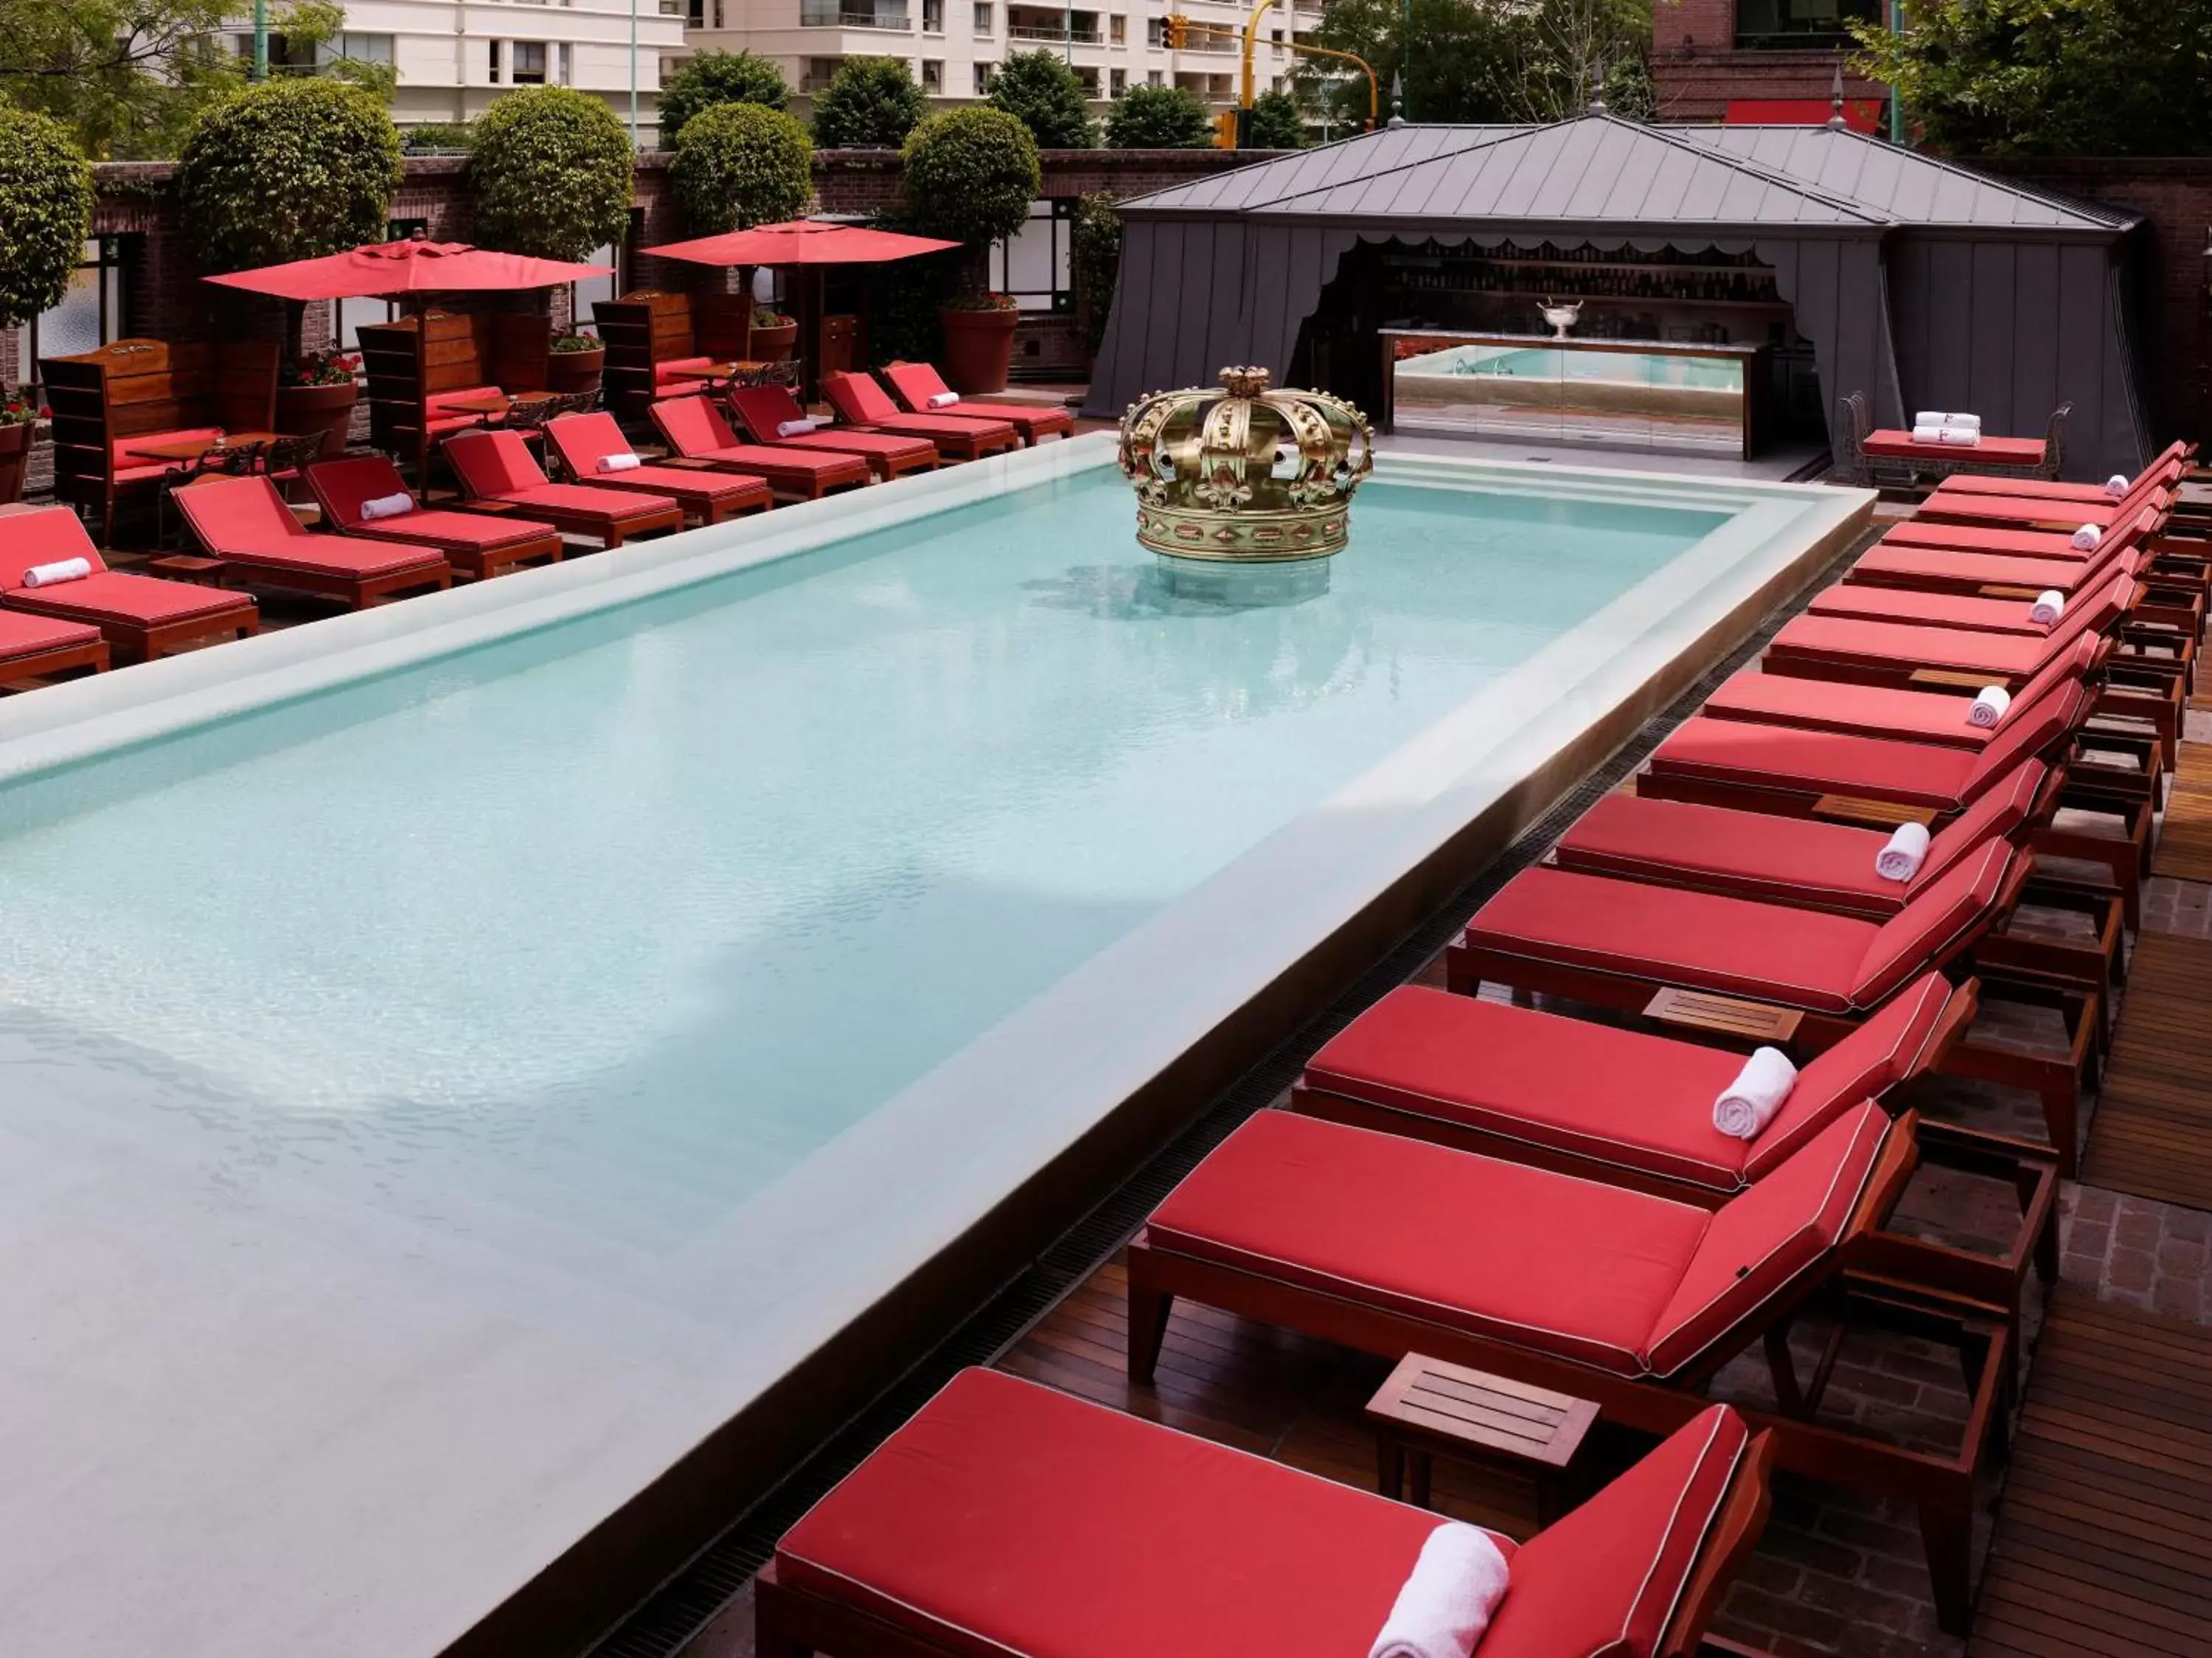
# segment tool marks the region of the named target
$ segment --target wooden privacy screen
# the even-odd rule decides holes
[[[416,467],[419,479],[437,434],[425,405],[439,396],[490,387],[507,392],[542,390],[547,387],[551,335],[550,318],[540,313],[452,313],[434,310],[418,317],[360,326],[357,332],[369,403],[371,443]]]
[[[171,341],[125,338],[87,353],[41,359],[40,374],[53,414],[57,496],[65,503],[98,509],[101,534],[112,533],[118,494],[158,486],[160,468],[125,462],[121,472],[149,475],[118,479],[113,451],[116,440],[200,428],[246,431],[273,430],[279,346],[271,340]]]
[[[717,291],[676,292],[640,289],[617,300],[594,302],[594,320],[605,350],[604,388],[607,406],[623,420],[641,419],[658,391],[659,363],[702,357],[719,363],[748,359],[753,301],[746,295]]]

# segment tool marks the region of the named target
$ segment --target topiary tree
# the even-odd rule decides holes
[[[1043,49],[1012,54],[994,76],[988,101],[990,106],[1022,119],[1039,147],[1048,149],[1092,148],[1097,143],[1097,126],[1088,110],[1083,83],[1060,54]]]
[[[1108,145],[1119,149],[1206,148],[1212,141],[1212,128],[1206,107],[1192,91],[1175,86],[1133,86],[1114,101],[1106,119]]]
[[[268,81],[234,93],[205,110],[185,143],[174,180],[175,197],[205,267],[221,272],[323,255],[384,239],[389,204],[402,179],[399,134],[377,97],[359,87],[320,78]]]
[[[918,232],[969,245],[963,288],[970,296],[982,291],[988,243],[1012,235],[1021,228],[1042,186],[1036,144],[1024,123],[1000,109],[977,107],[951,110],[933,116],[915,128],[902,149],[903,186],[910,218]]]
[[[1249,130],[1249,148],[1267,149],[1295,149],[1305,147],[1307,141],[1304,119],[1295,99],[1288,93],[1271,90],[1259,94],[1255,99]]]
[[[659,101],[660,148],[672,149],[688,121],[707,108],[732,104],[753,105],[781,112],[787,108],[789,90],[779,65],[752,52],[702,52],[684,62],[663,84]]]
[[[787,113],[751,104],[726,103],[713,106],[688,119],[677,142],[669,179],[688,228],[695,235],[708,235],[799,217],[811,193],[811,146],[804,126]]]
[[[28,322],[62,300],[74,267],[80,262],[94,201],[90,168],[59,122],[0,101],[0,327],[13,327]]]
[[[1117,280],[1122,226],[1116,207],[1121,198],[1109,192],[1097,192],[1080,197],[1071,235],[1070,253],[1078,323],[1087,352],[1095,354],[1101,344]]]
[[[842,63],[829,88],[814,98],[813,136],[816,145],[829,149],[901,146],[927,113],[926,97],[903,60],[886,58],[851,58]]]
[[[521,88],[498,97],[476,121],[468,173],[477,200],[476,241],[480,246],[541,258],[576,261],[625,235],[634,192],[635,155],[624,126],[603,100],[572,88],[546,86]]]

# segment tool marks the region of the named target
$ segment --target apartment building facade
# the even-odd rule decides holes
[[[1104,103],[1135,84],[1184,86],[1212,106],[1227,107],[1237,95],[1241,33],[1249,8],[1233,0],[1097,0],[1063,4],[1034,3],[1034,0],[683,0],[684,52],[749,51],[776,61],[802,101],[825,87],[848,57],[893,57],[907,60],[927,94],[949,103],[973,102],[988,94],[992,76],[1008,54],[1044,48],[1062,52],[1094,100]],[[1262,22],[1255,72],[1261,88],[1283,85],[1295,65],[1285,42],[1311,29],[1319,19],[1323,0],[1280,0]],[[1177,50],[1167,46],[1165,21],[1172,11],[1203,26],[1192,44]]]
[[[641,138],[649,146],[658,135],[657,104],[663,66],[684,52],[685,0],[347,0],[344,35],[333,46],[350,58],[392,65],[397,77],[392,113],[400,126],[466,120],[482,113],[494,98],[519,85],[566,85],[600,95],[627,121],[629,115],[634,64]],[[281,39],[272,44],[280,61],[287,55]],[[241,46],[251,51],[250,35],[240,35]]]

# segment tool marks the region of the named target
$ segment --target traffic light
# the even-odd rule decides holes
[[[1238,149],[1237,137],[1239,121],[1239,111],[1232,109],[1218,113],[1213,121],[1215,134],[1212,147],[1231,150]]]
[[[1182,50],[1188,45],[1189,24],[1188,18],[1176,15],[1170,15],[1164,20],[1165,45],[1171,50]]]

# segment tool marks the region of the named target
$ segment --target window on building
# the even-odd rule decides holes
[[[1109,15],[1109,43],[1118,46],[1126,43],[1126,18],[1123,15],[1115,14]]]
[[[979,96],[988,93],[998,67],[994,63],[979,62],[974,65],[974,91]]]
[[[574,51],[572,44],[563,41],[557,47],[558,83],[564,86],[574,85]],[[672,70],[665,64],[659,79],[665,84]]]
[[[1071,197],[1033,200],[1026,222],[1014,236],[993,245],[990,255],[990,286],[994,290],[1012,295],[1024,311],[1069,313],[1073,309],[1069,251],[1076,200]]]
[[[88,238],[60,302],[28,323],[21,342],[25,367],[21,378],[29,383],[39,375],[35,365],[44,357],[75,355],[129,336],[131,331],[126,311],[126,271],[138,258],[139,239],[133,235]]]
[[[726,27],[726,18],[725,0],[714,0],[714,27],[720,31]]]
[[[488,63],[489,82],[493,84],[499,84],[501,80],[501,43],[495,39],[488,42]]]
[[[689,0],[686,21],[688,27],[702,28],[706,26],[707,10],[707,0]]]
[[[1087,97],[1096,100],[1100,94],[1100,70],[1095,66],[1076,66],[1074,72]]]
[[[547,47],[544,42],[518,41],[513,44],[512,82],[517,85],[544,85],[547,77]]]
[[[1146,83],[1149,87],[1158,88],[1164,84],[1164,72],[1156,68],[1146,71]]]
[[[922,0],[922,32],[927,34],[944,35],[945,32],[944,5],[943,0]]]
[[[978,38],[990,38],[994,31],[994,4],[980,3],[975,4],[973,9],[973,34]]]
[[[1852,21],[1880,23],[1883,16],[1882,0],[1736,0],[1736,42],[1739,46],[1796,47],[1825,43],[1843,44],[1850,40],[1848,26]]]
[[[1119,98],[1127,88],[1127,70],[1117,67],[1109,71],[1109,94],[1113,97]]]
[[[939,96],[944,94],[944,65],[943,61],[925,59],[921,61],[920,82],[922,89],[927,95]]]
[[[1156,17],[1146,20],[1146,45],[1153,48],[1159,48],[1164,46],[1165,40],[1164,19]]]
[[[390,66],[394,63],[394,38],[392,34],[343,31],[316,48],[315,61],[319,68],[341,61]]]

